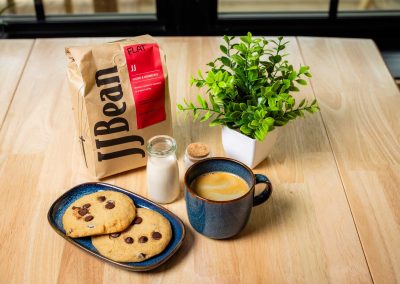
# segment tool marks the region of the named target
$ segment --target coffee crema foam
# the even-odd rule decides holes
[[[246,194],[249,190],[249,186],[244,179],[234,174],[225,172],[211,172],[199,176],[192,182],[190,186],[193,191],[198,195],[203,198],[215,201],[227,201],[235,199],[240,197]]]

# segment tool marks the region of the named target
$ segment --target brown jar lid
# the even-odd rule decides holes
[[[188,155],[194,158],[203,158],[209,155],[210,151],[209,152],[209,148],[206,144],[198,142],[194,142],[196,143],[192,143],[187,146],[187,151]]]

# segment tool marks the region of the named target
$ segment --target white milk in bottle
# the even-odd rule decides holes
[[[178,164],[175,152],[176,150],[176,141],[171,137],[164,135],[160,135],[151,138],[148,142],[147,147],[147,151],[149,155],[147,166],[147,183],[148,197],[152,200],[159,203],[169,203],[175,200],[179,194],[179,171]]]

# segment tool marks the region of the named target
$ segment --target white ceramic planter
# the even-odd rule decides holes
[[[226,156],[230,158],[235,159],[245,164],[251,168],[253,168],[261,162],[268,156],[276,141],[278,133],[278,129],[275,129],[269,133],[266,137],[263,142],[251,138],[237,131],[224,126],[222,129],[222,142],[225,153],[225,157]]]

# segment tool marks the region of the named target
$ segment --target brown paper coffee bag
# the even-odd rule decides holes
[[[151,137],[157,135],[172,135],[170,100],[169,96],[167,71],[164,53],[153,37],[147,35],[136,37],[99,45],[94,45],[66,48],[66,54],[69,59],[68,70],[68,76],[79,141],[86,165],[97,179],[146,165],[147,155],[145,148],[147,140]]]

